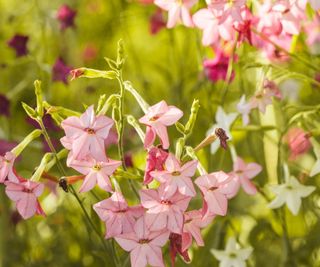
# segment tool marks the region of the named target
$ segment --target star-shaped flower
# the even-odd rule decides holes
[[[226,248],[224,251],[213,249],[212,248],[211,252],[220,262],[219,266],[222,267],[245,267],[246,265],[245,261],[248,259],[253,250],[251,247],[241,249],[236,242],[235,238],[234,237],[230,237],[227,243]]]
[[[217,110],[215,118],[216,120],[216,124],[214,125],[208,130],[207,135],[211,135],[215,130],[217,128],[221,128],[224,130],[226,134],[229,137],[228,141],[232,139],[232,134],[231,136],[230,128],[233,123],[236,119],[238,115],[237,113],[231,113],[227,114],[220,105]],[[215,140],[211,145],[211,153],[214,154],[218,149],[220,145],[219,140]]]
[[[13,165],[16,158],[16,157],[13,153],[9,151],[3,156],[0,156],[0,183],[3,183],[7,177],[9,181],[15,182],[19,182],[19,181],[14,171]]]
[[[312,144],[314,153],[315,153],[316,157],[316,161],[312,167],[311,171],[310,172],[310,177],[317,175],[319,172],[320,174],[320,146],[318,142],[317,142],[312,138],[310,138],[310,140]]]
[[[286,204],[288,208],[294,215],[298,214],[301,204],[301,198],[309,196],[316,188],[313,186],[307,186],[300,184],[296,178],[292,176],[288,177],[290,175],[286,172],[286,183],[278,185],[272,187],[271,190],[276,194],[276,198],[271,202],[270,202],[268,206],[273,209],[281,207],[284,204]]]

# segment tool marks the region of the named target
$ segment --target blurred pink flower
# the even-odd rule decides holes
[[[72,150],[72,154],[74,159],[82,159],[89,155],[93,157],[98,160],[104,161],[106,160],[105,147],[105,140],[108,136],[110,130],[114,124],[113,120],[103,115],[95,116],[94,109],[91,105],[80,117],[72,116],[62,121],[61,126],[64,129],[66,136],[65,136],[71,144]],[[63,145],[65,145],[64,138],[61,141]]]
[[[4,183],[4,182],[6,178],[10,181],[13,182],[19,182],[19,180],[16,175],[14,170],[13,165],[16,159],[16,157],[13,153],[9,151],[10,152],[6,152],[4,156],[0,156],[0,183]]]
[[[190,161],[181,166],[181,164],[174,155],[170,153],[167,158],[165,162],[165,166],[164,171],[153,171],[149,174],[156,180],[163,184],[164,191],[168,198],[172,196],[178,191],[183,195],[191,197],[194,197],[196,194],[191,177],[195,174],[197,167],[198,162],[195,160]]]
[[[257,92],[249,101],[250,104],[252,109],[255,108],[257,108],[261,111],[259,112],[265,113],[266,109],[266,106],[272,104],[272,94],[267,90],[261,90]]]
[[[198,0],[154,0],[154,4],[167,11],[168,11],[168,18],[167,27],[169,28],[173,28],[180,20],[185,26],[189,27],[193,27],[193,22],[191,16],[189,12],[193,5],[197,3]]]
[[[283,97],[281,92],[279,88],[275,82],[267,79],[266,78],[263,82],[263,88],[270,94],[275,97],[279,99],[282,99]]]
[[[29,39],[29,37],[25,35],[17,34],[16,34],[7,42],[8,46],[14,49],[17,57],[20,57],[28,54],[27,44]]]
[[[41,195],[44,189],[44,185],[40,183],[27,180],[21,180],[17,182],[11,182],[9,181],[5,182],[6,188],[5,190],[8,197],[16,203],[16,207],[21,216],[25,219],[27,219],[31,217],[35,214],[46,216],[40,205],[37,198]]]
[[[146,225],[150,231],[157,231],[167,229],[171,232],[182,234],[183,226],[183,213],[187,208],[191,199],[191,197],[186,196],[176,192],[173,196],[169,197],[166,194],[163,189],[163,186],[159,186],[158,190],[151,189],[147,190],[140,190],[140,194],[141,202],[142,206],[147,209],[145,216]]]
[[[204,246],[204,242],[201,235],[201,229],[207,226],[211,223],[214,218],[214,215],[203,217],[203,211],[201,210],[194,210],[186,212],[185,211],[184,218],[184,224],[182,238],[182,245],[181,249],[182,251],[186,251],[192,244],[192,238],[194,238],[198,246]]]
[[[62,58],[58,57],[60,58],[57,58],[52,68],[52,81],[60,81],[64,83],[64,84],[68,84],[68,77],[72,68],[66,65]]]
[[[57,18],[59,21],[61,30],[64,30],[69,27],[73,27],[74,25],[74,21],[77,11],[71,8],[67,5],[62,5],[59,9],[57,13]]]
[[[96,58],[98,54],[98,50],[97,46],[93,43],[88,43],[85,47],[82,54],[83,60],[87,62],[89,61],[93,61],[95,58],[96,60]]]
[[[3,155],[8,151],[12,150],[18,143],[16,142],[12,142],[5,140],[0,139],[0,165],[1,163],[1,157],[2,159],[1,155]],[[0,169],[1,171],[1,166]],[[1,181],[1,177],[0,179]]]
[[[228,195],[233,194],[234,190],[234,186],[230,186],[232,182],[232,177],[222,171],[212,173],[200,176],[195,181],[202,193],[206,204],[204,207],[203,212],[205,216],[212,215],[218,215],[225,216],[227,212],[228,202]]]
[[[215,17],[219,18],[219,23],[224,23],[227,19],[231,19],[234,22],[242,22],[241,9],[241,8],[245,6],[246,0],[231,0],[233,1],[225,0],[206,0],[209,9],[213,11]]]
[[[213,59],[207,59],[203,61],[204,70],[206,75],[208,79],[214,82],[218,82],[216,81],[221,80],[225,81],[226,79],[229,62],[230,57],[224,54],[224,52],[220,49],[216,49],[215,52],[215,58]],[[234,73],[233,71],[231,77],[230,81],[234,80]]]
[[[146,115],[139,119],[140,123],[147,125],[146,135],[144,143],[145,149],[151,146],[155,140],[157,134],[161,141],[163,149],[169,149],[169,140],[167,131],[166,127],[172,125],[176,122],[183,116],[183,112],[179,109],[173,106],[168,106],[165,101],[162,101],[148,108],[148,112]]]
[[[166,23],[164,19],[163,12],[161,9],[157,9],[154,13],[150,18],[150,33],[153,34],[157,34],[161,29],[166,27]]]
[[[288,132],[285,138],[288,143],[290,151],[290,155],[289,159],[292,160],[296,159],[298,156],[303,154],[307,152],[311,147],[310,137],[308,133],[306,133],[303,129],[299,128],[291,128]]]
[[[130,233],[116,236],[115,239],[122,248],[126,251],[130,252],[131,266],[134,267],[144,267],[148,265],[156,267],[164,267],[161,248],[165,245],[169,237],[169,231],[151,231],[146,226],[144,218],[140,217],[136,222],[134,226],[134,231]]]
[[[109,192],[113,191],[109,176],[113,174],[116,169],[121,165],[121,161],[118,161],[109,159],[106,161],[98,161],[93,158],[90,158],[86,160],[77,161],[79,160],[74,160],[69,166],[73,168],[82,174],[86,175],[83,182],[81,188],[80,186],[79,192],[85,192],[89,191],[94,188],[97,183],[99,187]]]
[[[236,195],[239,190],[240,186],[241,185],[245,192],[250,195],[253,195],[257,193],[257,190],[255,186],[250,180],[256,176],[262,171],[262,167],[259,164],[255,163],[250,163],[246,164],[240,157],[237,157],[236,162],[235,160],[233,167],[233,171],[229,174],[232,175],[235,183],[235,187],[236,189],[234,193],[230,196],[228,197],[232,197]]]
[[[114,192],[110,198],[104,200],[97,203],[93,205],[93,208],[100,218],[101,220],[105,222],[107,230],[106,234],[106,238],[117,236],[121,234],[132,233],[134,230],[135,218],[141,217],[143,213],[143,209],[139,206],[133,207],[129,207],[123,195],[119,192]]]
[[[315,44],[320,43],[320,17],[317,13],[314,17],[313,21],[306,23],[305,27],[306,37],[306,42],[308,46],[311,46]],[[319,4],[320,6],[320,2],[319,0]]]
[[[245,95],[243,95],[240,100],[238,104],[237,103],[237,108],[238,112],[242,115],[242,119],[243,125],[248,125],[250,121],[249,116],[250,113],[252,108],[250,102],[246,102],[245,97]]]
[[[164,170],[164,165],[166,160],[168,156],[168,152],[164,150],[160,147],[152,147],[148,149],[148,153],[146,163],[146,165],[144,177],[144,184],[149,184],[153,179],[153,178],[150,173],[153,171],[160,171]]]

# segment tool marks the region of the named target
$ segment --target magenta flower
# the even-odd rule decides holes
[[[146,226],[152,231],[157,231],[165,229],[178,234],[182,234],[183,224],[183,213],[187,208],[191,199],[192,198],[181,194],[177,191],[172,197],[168,197],[165,192],[163,186],[160,186],[158,191],[153,189],[145,190],[140,190],[140,194],[141,202],[142,206],[147,209],[145,216]]]
[[[7,178],[9,181],[17,183],[19,181],[13,167],[14,162],[16,158],[16,157],[13,153],[9,151],[3,156],[0,156],[0,183],[4,183],[5,179]]]
[[[71,163],[70,166],[82,174],[86,175],[83,182],[81,188],[80,186],[79,192],[86,192],[91,190],[97,184],[101,188],[109,192],[113,192],[112,187],[109,176],[113,174],[116,169],[121,165],[121,161],[119,161],[108,159],[106,162],[102,161],[98,161],[93,158],[89,158],[88,160],[84,160],[80,161],[76,160]]]
[[[179,254],[180,254],[185,262],[189,263],[191,261],[187,250],[183,250],[182,247],[182,235],[174,233],[170,233],[169,239],[170,241],[170,246],[169,250],[171,259],[171,266],[174,267],[175,265],[175,259],[178,253]]]
[[[143,217],[140,217],[137,221],[134,226],[134,231],[131,233],[121,235],[114,238],[122,248],[126,251],[130,252],[131,266],[134,267],[144,267],[148,265],[156,267],[164,267],[161,248],[165,245],[169,237],[169,231],[150,231],[146,225]]]
[[[200,28],[203,32],[202,41],[203,46],[207,46],[215,44],[219,41],[219,37],[226,41],[231,41],[234,37],[235,30],[234,29],[232,20],[228,19],[222,23],[220,23],[218,18],[216,17],[211,9],[201,9],[193,15],[193,20],[196,27]]]
[[[25,180],[21,179],[20,181],[16,182],[11,182],[9,181],[5,182],[6,188],[5,190],[8,197],[16,203],[16,207],[21,216],[25,219],[31,218],[34,214],[37,214],[45,216],[45,214],[41,207],[39,202],[37,198],[41,195],[44,189],[44,185],[40,183],[34,182],[29,180]]]
[[[182,251],[186,251],[192,244],[192,238],[194,238],[198,246],[204,246],[204,242],[202,238],[201,231],[201,229],[207,226],[211,223],[214,218],[214,215],[203,217],[203,211],[201,210],[191,210],[193,211],[189,211],[184,214],[184,224],[182,238]]]
[[[227,73],[230,57],[224,54],[222,50],[220,49],[216,49],[215,52],[216,54],[214,59],[207,59],[203,61],[203,65],[205,73],[208,79],[214,82],[221,80],[225,81],[227,77]],[[231,75],[230,83],[234,78],[234,70]]]
[[[79,118],[75,116],[69,117],[62,122],[61,126],[64,130],[66,135],[64,139],[60,140],[64,146],[67,143],[64,141],[68,140],[69,144],[71,143],[72,151],[73,158],[80,160],[84,158],[89,155],[93,157],[98,160],[104,161],[106,160],[105,149],[105,140],[108,136],[109,132],[113,125],[113,120],[105,116],[95,116],[93,106],[90,106]],[[71,146],[66,146],[67,150]]]
[[[167,131],[166,127],[172,125],[176,122],[183,116],[183,112],[179,109],[173,106],[168,106],[165,101],[162,101],[153,106],[149,107],[148,112],[146,115],[139,119],[140,123],[147,125],[146,135],[144,145],[146,149],[151,146],[155,140],[156,135],[158,135],[161,141],[163,149],[169,149],[169,140]]]
[[[26,55],[27,55],[28,52],[27,47],[27,43],[29,39],[29,37],[25,35],[16,34],[7,42],[8,46],[14,49],[16,53],[16,56],[19,57]]]
[[[164,165],[167,158],[169,154],[164,150],[160,147],[152,147],[148,149],[148,153],[147,157],[146,164],[144,179],[144,184],[148,184],[152,182],[153,178],[150,173],[153,171],[160,171],[164,170]]]
[[[142,216],[143,212],[143,208],[139,206],[133,207],[129,207],[123,195],[119,192],[114,192],[110,198],[104,200],[97,203],[93,205],[93,208],[100,218],[101,220],[105,222],[107,230],[106,237],[107,238],[118,236],[122,234],[132,233],[134,230],[134,226],[135,222],[138,217]]]
[[[262,168],[259,164],[255,163],[250,163],[246,164],[240,157],[237,157],[236,161],[234,163],[233,170],[234,171],[229,174],[234,177],[235,185],[236,190],[229,196],[231,197],[235,196],[239,190],[240,186],[241,185],[245,192],[250,195],[253,195],[257,193],[257,190],[255,186],[250,180],[260,173],[262,169]]]
[[[0,94],[0,115],[2,115],[8,117],[10,116],[10,102],[8,98],[3,94]]]
[[[57,18],[59,21],[61,30],[64,30],[69,27],[73,27],[74,25],[74,20],[77,12],[73,9],[71,8],[67,5],[62,5],[59,9],[57,13]]]
[[[59,57],[55,62],[52,68],[52,81],[60,81],[64,83],[64,84],[68,84],[68,79],[67,79],[72,68],[66,65],[62,58]]]
[[[161,9],[157,9],[154,14],[150,17],[150,33],[154,35],[158,33],[162,28],[166,27],[166,24],[164,19],[163,12]]]
[[[151,171],[150,175],[164,185],[164,191],[168,197],[172,196],[178,191],[183,195],[191,197],[194,197],[196,194],[191,178],[195,174],[198,162],[194,160],[188,162],[182,166],[181,166],[179,161],[175,157],[173,154],[169,154],[165,162],[165,171]]]
[[[189,11],[196,2],[197,4],[197,0],[155,0],[154,3],[155,4],[161,8],[167,11],[168,11],[168,18],[167,27],[169,28],[173,28],[180,20],[185,26],[189,27],[193,27],[193,22],[190,14]]]
[[[232,177],[222,171],[221,171],[201,176],[196,179],[195,182],[200,189],[203,195],[205,203],[203,212],[205,216],[212,215],[218,215],[225,216],[227,211],[228,203],[228,195],[234,191],[234,187],[232,185]]]
[[[303,154],[307,152],[311,148],[310,135],[300,128],[291,128],[285,137],[289,146],[290,154],[290,155],[289,159],[292,160],[296,159],[298,156]]]
[[[2,159],[1,155],[3,155],[8,151],[12,150],[18,143],[14,142],[10,142],[6,140],[0,139],[0,165],[1,163],[1,157]],[[1,170],[1,166],[0,168]]]

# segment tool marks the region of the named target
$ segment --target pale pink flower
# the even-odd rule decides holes
[[[231,176],[221,171],[217,172],[214,172],[210,174],[203,175],[197,178],[195,182],[200,189],[203,195],[205,203],[203,213],[204,211],[205,216],[210,215],[218,215],[225,216],[227,211],[228,203],[228,195],[232,194],[234,190],[234,186],[232,186],[232,176]]]
[[[199,1],[197,0],[155,0],[154,3],[155,4],[161,8],[167,11],[168,11],[168,18],[167,27],[169,28],[173,28],[177,23],[181,21],[185,26],[189,27],[193,27],[193,22],[191,16],[189,12],[193,5]]]
[[[31,218],[34,214],[45,215],[43,211],[37,198],[41,195],[44,189],[44,185],[40,183],[22,179],[18,182],[5,181],[6,188],[5,190],[8,197],[16,203],[16,207],[20,215],[25,219]]]
[[[215,44],[219,41],[219,37],[226,41],[231,41],[234,37],[235,30],[233,27],[232,19],[228,19],[222,23],[219,22],[219,20],[210,9],[201,9],[193,15],[193,20],[196,27],[200,28],[203,32],[202,41],[203,46],[207,46]]]
[[[14,172],[13,165],[16,158],[15,154],[9,151],[3,156],[0,156],[0,183],[2,183],[4,182],[6,178],[10,181],[15,182],[19,182],[19,181],[15,173]]]
[[[118,161],[109,159],[106,161],[98,161],[93,158],[88,158],[87,160],[83,160],[79,161],[75,159],[69,166],[73,168],[82,174],[86,175],[83,182],[81,188],[80,186],[79,192],[86,192],[91,190],[97,184],[101,188],[109,192],[113,192],[112,187],[109,176],[113,174],[116,169],[121,165],[121,161]]]
[[[203,211],[201,210],[191,210],[193,211],[189,211],[184,214],[184,224],[182,238],[182,251],[186,251],[192,244],[192,238],[194,238],[198,246],[204,246],[204,242],[201,233],[201,229],[207,226],[211,223],[214,218],[214,216],[212,215],[204,217],[203,216]]]
[[[80,117],[72,116],[64,120],[61,125],[64,130],[66,134],[66,138],[72,143],[72,150],[74,159],[82,159],[89,155],[99,160],[106,160],[105,149],[105,139],[107,139],[109,132],[113,125],[113,120],[103,115],[95,116],[93,106],[90,106]],[[65,143],[62,141],[63,145]]]
[[[161,141],[163,149],[169,149],[169,140],[167,131],[166,127],[172,125],[178,121],[182,117],[183,113],[181,110],[173,106],[168,106],[165,101],[161,101],[153,106],[149,107],[147,114],[138,120],[141,123],[147,125],[147,129],[144,143],[145,149],[151,146],[155,140],[157,134]]]
[[[106,237],[107,238],[118,236],[121,234],[130,233],[134,230],[134,226],[135,222],[138,217],[142,216],[143,212],[143,208],[139,206],[133,207],[129,207],[125,199],[122,194],[118,192],[114,192],[110,198],[104,200],[97,203],[93,205],[93,208],[100,218],[101,220],[105,222],[107,230]]]
[[[291,128],[285,137],[286,141],[287,140],[289,147],[291,153],[289,159],[293,160],[297,158],[298,156],[303,154],[307,152],[311,148],[310,135],[300,128]]]
[[[171,232],[181,234],[183,227],[183,213],[187,208],[192,197],[185,196],[177,192],[172,196],[168,197],[163,190],[163,186],[160,186],[158,191],[153,189],[145,190],[140,190],[140,194],[141,202],[142,206],[147,209],[145,217],[146,224],[149,230],[156,231],[167,229]]]
[[[266,106],[272,104],[272,94],[267,90],[259,90],[250,100],[249,102],[251,106],[252,110],[253,108],[257,108],[261,111],[259,112],[265,113],[266,109]]]
[[[160,171],[164,170],[164,165],[166,160],[168,156],[168,152],[164,150],[160,147],[150,147],[152,148],[148,149],[148,153],[147,157],[146,164],[144,179],[144,184],[148,184],[152,182],[153,178],[150,174],[151,172],[156,170]]]
[[[180,163],[173,154],[169,154],[166,160],[165,165],[165,171],[154,171],[149,174],[154,178],[164,185],[164,191],[170,198],[177,190],[182,194],[193,198],[196,194],[191,178],[195,174],[198,162],[195,160],[190,161],[181,166]]]
[[[316,11],[319,11],[320,9],[320,1],[318,0],[308,0],[308,1],[313,9]]]
[[[149,230],[146,225],[143,216],[137,220],[134,226],[134,231],[130,233],[121,235],[114,238],[122,248],[126,251],[130,252],[131,266],[134,267],[144,267],[148,264],[151,266],[160,267],[164,267],[161,248],[165,245],[169,237],[169,231],[158,231],[154,232]]]
[[[248,125],[250,121],[249,117],[250,111],[251,113],[251,108],[252,108],[250,103],[245,101],[245,95],[243,95],[240,100],[238,104],[237,105],[237,109],[238,111],[242,116],[243,125]]]
[[[279,88],[275,82],[267,79],[266,78],[263,82],[263,88],[268,91],[271,95],[279,99],[281,99],[283,98],[282,93]]]
[[[317,13],[314,17],[313,21],[307,23],[304,28],[305,28],[306,36],[306,42],[308,46],[312,46],[315,44],[319,44],[320,42],[320,17]],[[319,7],[320,5],[320,0],[319,2]]]
[[[232,20],[232,22],[242,22],[241,9],[244,5],[245,7],[246,0],[207,0],[208,8],[213,11],[214,15],[219,18],[220,23],[221,23],[225,22],[228,18]]]
[[[255,186],[250,180],[252,179],[259,174],[262,170],[262,166],[256,163],[250,163],[246,164],[240,157],[237,157],[236,161],[234,163],[233,168],[233,172],[229,173],[234,177],[235,186],[236,190],[235,191],[230,197],[232,197],[236,195],[239,190],[240,186],[241,185],[245,192],[250,195],[253,195],[257,193],[257,190]]]

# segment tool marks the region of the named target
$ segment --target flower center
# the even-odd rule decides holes
[[[236,174],[243,174],[243,170],[238,170],[237,169]]]
[[[171,201],[167,200],[161,200],[161,202],[160,203],[164,205],[170,205],[173,203]]]
[[[173,176],[180,176],[181,174],[182,173],[178,171],[174,171],[170,174]]]
[[[152,116],[154,117],[150,118],[150,121],[155,121],[160,118],[158,117],[160,116]]]
[[[86,128],[85,130],[88,134],[92,135],[95,134],[95,130],[91,128]]]
[[[219,188],[216,186],[212,186],[214,187],[209,188],[209,191],[213,191]]]
[[[95,165],[91,168],[95,171],[100,171],[102,167],[101,166],[100,164],[97,164]]]
[[[28,193],[32,193],[32,190],[25,188],[24,187],[23,192]]]
[[[144,244],[149,243],[150,240],[148,239],[140,239],[139,242],[140,244]]]
[[[237,257],[237,255],[233,252],[232,251],[229,255],[229,257],[233,259]]]
[[[116,211],[116,213],[124,213],[128,210],[127,209],[124,209]]]

